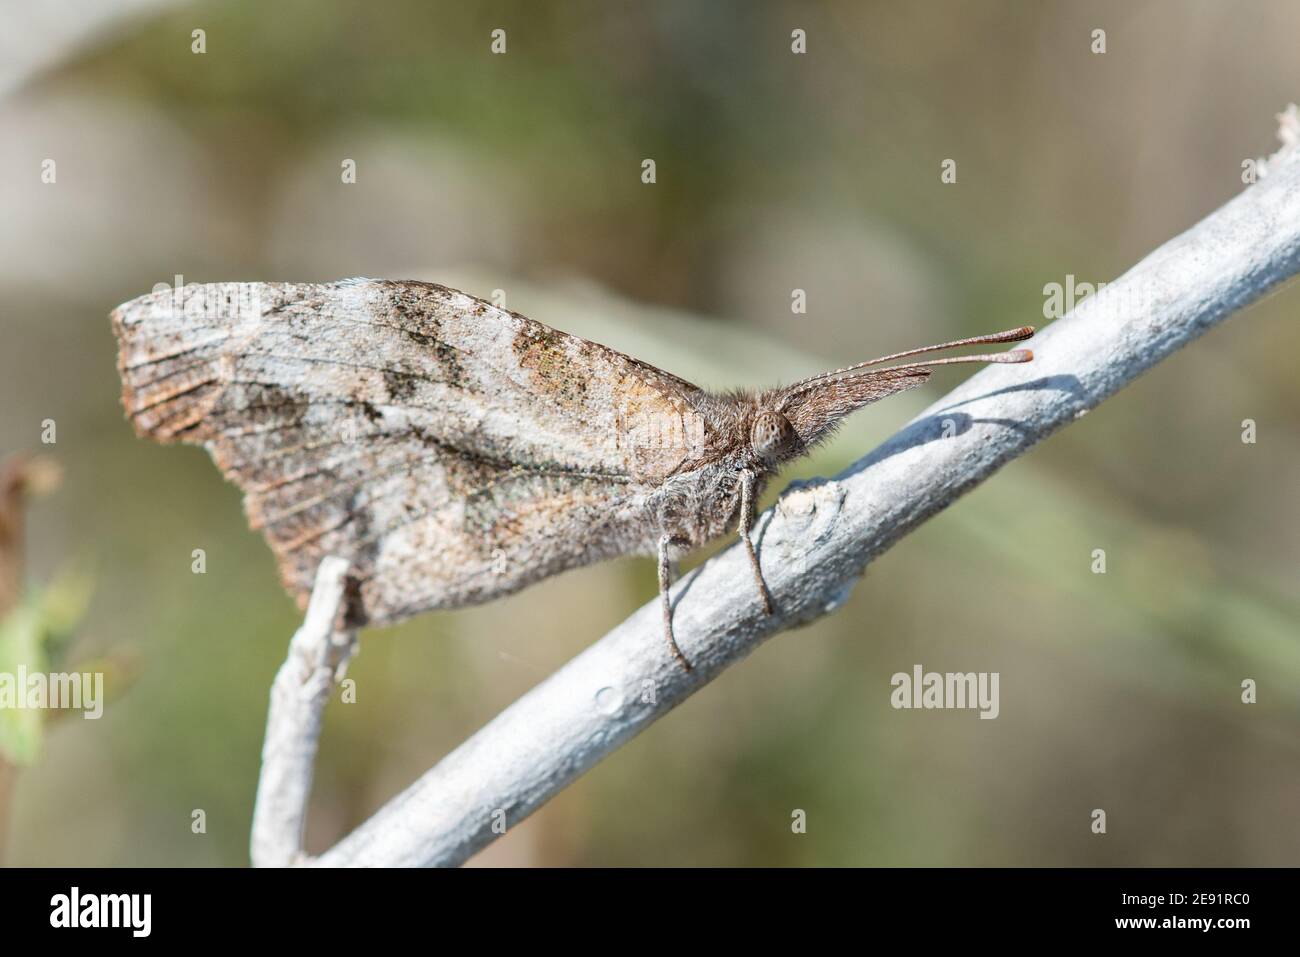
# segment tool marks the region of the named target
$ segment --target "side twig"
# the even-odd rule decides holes
[[[356,632],[337,630],[336,625],[344,594],[348,561],[332,555],[321,562],[304,622],[292,638],[287,657],[273,681],[252,827],[251,854],[253,866],[285,866],[304,862],[303,834],[324,710],[336,681],[341,679],[355,647]]]

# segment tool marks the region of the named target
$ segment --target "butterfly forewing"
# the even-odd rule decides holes
[[[489,600],[556,572],[628,550],[638,495],[682,462],[701,427],[693,412],[694,386],[654,367],[447,288],[426,283],[355,280],[329,284],[241,284],[237,293],[224,286],[190,286],[140,297],[113,312],[126,410],[141,435],[206,444],[222,471],[244,491],[246,513],[274,549],[285,584],[304,604],[321,557],[337,553],[351,560],[356,589],[349,615],[355,624],[391,622],[425,610]]]

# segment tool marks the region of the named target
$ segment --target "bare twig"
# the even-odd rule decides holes
[[[1295,150],[1283,150],[1269,161],[1267,178],[1158,250],[1036,338],[1033,364],[992,366],[975,375],[837,478],[793,487],[759,522],[757,545],[776,610],[767,617],[753,592],[745,551],[735,546],[704,564],[674,589],[676,636],[695,667],[688,674],[663,647],[658,601],[650,603],[516,702],[314,863],[325,865],[454,865],[462,862],[526,816],[600,760],[779,631],[811,621],[841,604],[867,564],[915,527],[1053,431],[1077,419],[1145,370],[1300,271],[1300,167]],[[310,780],[310,766],[298,766],[298,777]],[[301,817],[286,817],[298,834]]]
[[[292,638],[286,660],[273,680],[252,829],[251,856],[254,866],[287,866],[303,860],[303,832],[324,710],[336,681],[340,679],[355,646],[355,632],[336,630],[349,562],[331,555],[321,562],[304,622]]]

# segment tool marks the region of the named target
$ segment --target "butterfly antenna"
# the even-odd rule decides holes
[[[942,358],[890,367],[892,369],[908,369],[941,365],[973,362],[986,363],[1020,363],[1032,361],[1033,357],[1032,351],[1027,349],[1017,349],[1005,352]]]
[[[1035,329],[1031,326],[1025,326],[990,334],[966,338],[929,346],[912,349],[884,356],[858,364],[844,371],[850,371],[920,354],[972,345],[1001,343],[1022,341],[1033,336]],[[970,360],[978,360],[984,357],[971,356]]]
[[[1035,328],[1030,325],[1017,328],[904,351],[880,357],[848,367],[820,374],[792,384],[785,390],[787,395],[803,392],[805,387],[833,378],[852,374],[861,370],[884,363],[916,355],[973,345],[1023,341],[1033,336]],[[1013,350],[1005,353],[965,356],[912,364],[907,367],[923,366],[966,362],[988,362],[1011,363],[1032,361],[1032,353],[1028,350]]]

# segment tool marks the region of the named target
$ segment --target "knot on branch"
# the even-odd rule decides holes
[[[1278,126],[1276,133],[1277,138],[1282,145],[1266,159],[1261,158],[1257,160],[1258,177],[1264,178],[1282,162],[1292,159],[1297,155],[1296,145],[1300,140],[1300,110],[1295,103],[1290,103],[1283,112],[1276,115]]]

